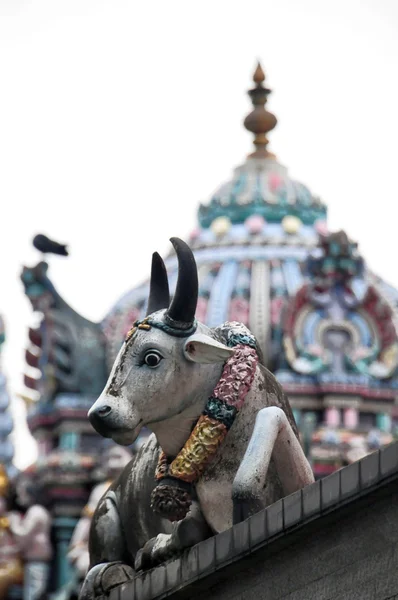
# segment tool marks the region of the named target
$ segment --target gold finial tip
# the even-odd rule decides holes
[[[257,61],[257,66],[253,75],[253,81],[258,85],[265,81],[265,75],[262,67],[260,61]]]
[[[253,109],[244,121],[244,125],[250,132],[254,133],[254,138],[255,152],[249,155],[250,157],[263,158],[269,157],[271,153],[267,150],[268,140],[266,134],[273,130],[277,123],[277,119],[273,114],[266,110],[267,97],[272,91],[264,86],[265,75],[259,60],[253,76],[253,80],[255,85],[248,93],[251,99],[253,105]]]

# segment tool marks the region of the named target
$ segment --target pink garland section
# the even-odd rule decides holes
[[[245,398],[252,385],[258,362],[258,357],[255,349],[246,345],[240,344],[235,347],[234,355],[226,362],[220,379],[213,392],[213,396],[240,410],[243,404]]]

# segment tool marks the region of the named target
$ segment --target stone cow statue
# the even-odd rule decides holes
[[[99,433],[123,445],[132,444],[144,425],[154,433],[101,499],[93,518],[90,535],[90,568],[81,592],[80,600],[87,600],[107,593],[111,587],[134,576],[135,571],[151,567],[216,533],[220,532],[279,499],[313,482],[313,474],[298,440],[298,432],[287,398],[272,374],[265,369],[254,336],[241,323],[227,323],[212,330],[194,319],[198,294],[198,280],[196,264],[191,249],[179,238],[171,238],[180,265],[176,292],[170,305],[167,275],[163,261],[157,253],[153,255],[149,301],[146,319],[134,323],[117,357],[104,390],[89,412],[89,420]]]

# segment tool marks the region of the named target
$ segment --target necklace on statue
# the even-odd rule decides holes
[[[235,348],[234,354],[226,361],[220,378],[216,386],[184,447],[175,458],[171,458],[161,451],[155,475],[157,482],[151,496],[151,506],[155,512],[171,521],[182,520],[188,512],[192,502],[193,485],[198,481],[206,468],[214,458],[233,423],[238,412],[241,408],[253,382],[258,362],[255,338],[246,330],[241,334],[242,327],[239,323],[239,331],[234,332],[232,322],[228,337],[228,345]]]

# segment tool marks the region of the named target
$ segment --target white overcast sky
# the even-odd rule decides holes
[[[214,189],[227,178],[251,148],[251,137],[240,124],[250,108],[246,93],[257,57],[261,59],[273,92],[268,103],[280,122],[271,136],[271,148],[290,172],[329,204],[329,222],[332,229],[343,228],[357,241],[370,266],[398,287],[397,158],[398,120],[398,3],[394,0],[203,0],[199,2],[180,0],[141,2],[130,0],[0,0],[0,178],[1,226],[0,234],[1,278],[0,309],[6,320],[8,339],[2,355],[16,414],[17,466],[31,463],[34,447],[25,430],[17,394],[22,391],[23,355],[32,314],[18,278],[23,264],[33,265],[39,257],[31,247],[31,238],[39,231],[71,246],[69,259],[50,258],[50,274],[62,295],[84,316],[100,321],[118,297],[147,274],[153,250],[166,251],[170,235],[186,236],[194,225],[197,203],[207,199]]]

